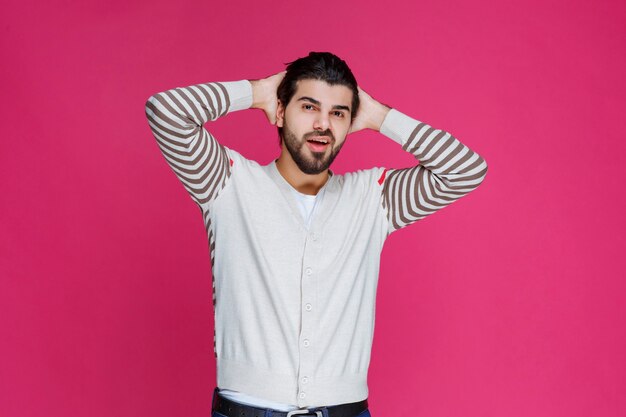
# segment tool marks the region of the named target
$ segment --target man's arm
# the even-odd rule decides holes
[[[388,169],[384,174],[382,202],[387,211],[390,233],[420,220],[449,205],[478,187],[485,178],[487,171],[486,161],[479,155],[463,144],[447,132],[432,127],[378,102],[361,90],[359,94],[362,100],[363,114],[360,107],[352,131],[368,128],[377,130],[400,144],[404,150],[413,154],[419,161],[418,165],[404,169]]]
[[[231,162],[224,147],[202,126],[209,121],[213,121],[230,112],[251,108],[263,109],[271,123],[272,108],[276,106],[276,87],[284,75],[284,72],[261,80],[221,82],[214,82],[173,89],[153,95],[146,101],[145,112],[152,132],[167,162],[194,201],[202,208],[214,200],[230,176],[231,170]]]

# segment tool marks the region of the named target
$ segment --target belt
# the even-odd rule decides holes
[[[327,417],[355,417],[359,414],[368,409],[368,403],[366,398],[362,401],[322,407],[317,407],[306,409],[300,409],[289,411],[276,411],[272,410],[271,417],[297,417],[312,416],[323,417],[322,409],[327,409]],[[265,417],[268,409],[256,407],[235,402],[218,394],[218,388],[214,389],[212,410],[229,417]]]

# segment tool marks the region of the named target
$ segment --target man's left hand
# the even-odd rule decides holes
[[[360,104],[357,113],[357,115],[353,120],[348,133],[353,133],[368,128],[373,130],[380,131],[380,127],[390,109],[391,108],[379,102],[373,98],[358,86]]]

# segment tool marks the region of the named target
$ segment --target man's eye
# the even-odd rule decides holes
[[[313,106],[309,104],[305,104],[304,106],[303,104],[303,108],[307,109],[305,110],[309,110],[313,109]]]
[[[333,113],[335,113],[335,116],[340,117],[344,117],[344,116],[343,112],[337,111]]]

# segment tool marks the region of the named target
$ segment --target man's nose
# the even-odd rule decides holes
[[[327,114],[323,114],[323,112],[319,112],[317,117],[314,123],[314,129],[319,130],[324,130],[328,129],[329,125],[329,117]]]

